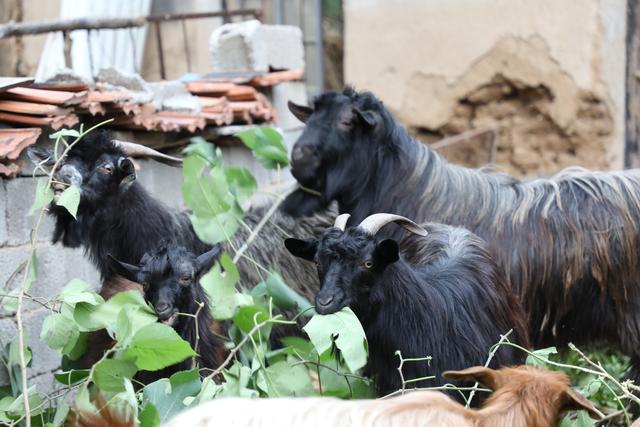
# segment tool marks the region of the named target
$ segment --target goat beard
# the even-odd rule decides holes
[[[178,313],[173,313],[171,316],[164,320],[161,320],[161,323],[173,327],[176,322],[178,315]]]

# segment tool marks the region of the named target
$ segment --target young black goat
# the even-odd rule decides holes
[[[522,181],[504,174],[461,167],[449,163],[428,147],[409,135],[395,119],[389,110],[372,94],[347,88],[342,93],[330,92],[317,97],[313,108],[291,105],[292,112],[308,125],[292,151],[292,173],[303,184],[321,193],[323,202],[338,200],[340,212],[349,212],[356,223],[374,212],[389,212],[413,218],[419,222],[432,221],[466,228],[488,241],[492,253],[526,310],[530,334],[535,346],[565,345],[569,342],[579,345],[603,342],[614,346],[631,357],[631,376],[640,382],[640,170],[593,172],[576,168],[564,171],[550,178]],[[284,205],[288,212],[307,212],[319,205],[318,198],[300,190]],[[385,230],[387,236],[397,236],[396,230]],[[311,199],[308,206],[303,203],[304,198]]]
[[[343,231],[349,214],[339,215],[334,228],[327,229],[320,240],[287,239],[284,244],[294,255],[317,263],[322,287],[316,298],[316,311],[321,314],[333,313],[347,306],[351,307],[362,323],[368,340],[370,357],[367,370],[376,378],[379,394],[385,394],[401,388],[401,379],[397,371],[399,361],[395,354],[398,349],[404,358],[432,356],[431,362],[405,363],[404,376],[408,379],[435,375],[435,381],[423,380],[411,386],[441,386],[446,382],[441,375],[443,371],[484,364],[492,347],[508,330],[514,330],[510,338],[527,347],[528,339],[522,312],[481,239],[464,229],[437,224],[426,224],[426,230],[403,217],[387,214],[374,214],[357,226]],[[398,244],[395,240],[376,238],[379,228],[390,222],[395,222],[419,236],[408,236]],[[492,360],[492,366],[507,366],[519,363],[523,359],[511,348],[502,347]]]
[[[187,341],[198,354],[198,364],[200,368],[215,369],[224,361],[225,350],[222,341],[218,336],[222,331],[222,325],[212,320],[211,307],[206,294],[199,282],[200,276],[210,268],[219,254],[219,248],[215,248],[197,257],[183,247],[164,244],[157,249],[144,255],[139,264],[133,265],[109,257],[109,262],[115,272],[132,281],[142,284],[145,298],[154,308],[160,321],[174,328],[183,339]],[[142,380],[147,383],[160,378],[166,378],[176,372],[192,368],[190,359],[156,372],[144,374]]]

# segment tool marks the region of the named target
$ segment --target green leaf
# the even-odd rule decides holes
[[[42,326],[40,338],[47,343],[50,348],[61,351],[66,348],[68,352],[74,347],[79,335],[79,331],[76,325],[63,315],[59,313],[55,313],[45,318]]]
[[[29,387],[27,394],[32,417],[39,414],[45,409],[43,397],[37,392],[35,390],[34,386]],[[5,411],[13,415],[21,416],[25,415],[24,407],[23,394],[21,393],[9,406]]]
[[[82,302],[94,305],[104,304],[104,300],[101,296],[93,291],[87,283],[79,279],[72,279],[62,290],[58,298],[61,301],[72,306],[78,303]]]
[[[64,423],[69,413],[70,409],[68,405],[64,402],[60,402],[56,410],[53,421],[51,424],[52,427],[61,427]]]
[[[139,427],[156,427],[160,425],[160,415],[158,411],[155,406],[151,402],[147,402],[140,413],[139,420],[140,422]]]
[[[319,354],[321,354],[330,349],[334,342],[340,351],[347,366],[351,372],[355,372],[366,364],[367,358],[367,346],[365,333],[359,321],[353,312],[349,308],[345,308],[335,313],[327,315],[315,314],[303,329],[307,333]]]
[[[243,333],[249,333],[256,323],[260,323],[263,322],[269,318],[269,314],[264,308],[254,305],[239,307],[237,314],[233,318],[234,323]],[[268,330],[264,332],[264,333],[268,336]],[[269,328],[266,325],[262,330]]]
[[[243,215],[242,210],[235,202],[230,210],[226,212],[218,214],[213,217],[209,217],[201,218],[194,215],[190,215],[190,219],[192,223],[195,232],[199,239],[208,243],[214,244],[228,240],[236,232],[239,227],[241,219]]]
[[[207,142],[204,138],[200,137],[194,137],[190,139],[190,144],[181,151],[186,155],[193,155],[201,157],[212,165],[221,164],[222,162],[221,152],[219,149],[215,149],[213,144]]]
[[[526,364],[530,365],[539,366],[544,366],[546,362],[545,361],[549,359],[550,355],[558,353],[556,347],[546,347],[548,348],[539,349],[532,351],[532,354],[528,356],[526,360]]]
[[[95,383],[102,391],[109,392],[121,392],[125,390],[124,378],[131,379],[136,374],[137,370],[136,365],[132,362],[126,360],[106,359],[96,365],[94,369],[93,379]]]
[[[90,370],[88,369],[82,369],[78,370],[74,369],[69,371],[63,372],[59,372],[54,374],[54,378],[61,384],[70,385],[76,384],[83,380],[89,376]]]
[[[66,137],[71,137],[76,138],[80,137],[80,133],[77,130],[73,129],[60,129],[60,130],[56,132],[49,135],[49,138],[54,140],[59,138]]]
[[[309,396],[313,394],[313,386],[307,370],[303,364],[294,365],[291,361],[283,361],[270,366],[265,370],[266,381],[269,397],[286,396]]]
[[[229,319],[233,317],[240,302],[241,298],[235,287],[238,282],[240,277],[237,268],[227,253],[223,253],[212,269],[200,279],[200,283],[205,290],[211,302],[213,315],[217,319]]]
[[[297,307],[300,311],[309,309],[313,307],[307,299],[297,293],[285,284],[281,277],[276,273],[271,273],[265,282],[266,288],[269,295],[273,298],[273,302],[280,308],[284,310],[291,310]],[[309,312],[310,316],[316,312],[310,310]]]
[[[59,206],[65,207],[70,214],[76,219],[77,210],[79,205],[80,199],[80,191],[78,187],[72,185],[65,189],[59,197],[56,203]]]
[[[233,366],[222,373],[226,382],[222,385],[222,389],[218,396],[221,397],[235,397],[254,398],[259,396],[258,391],[248,388],[248,386],[252,376],[252,369],[237,362],[232,365]]]
[[[251,173],[245,168],[226,168],[224,171],[225,176],[229,186],[231,193],[235,195],[239,202],[246,200],[254,194],[257,188],[257,182]]]
[[[182,191],[185,204],[192,210],[194,215],[203,218],[211,217],[229,210],[230,195],[225,175],[223,169],[218,167],[211,168],[202,158],[194,156],[189,156],[183,160],[183,179]]]
[[[76,303],[72,310],[73,319],[81,332],[89,332],[105,328],[103,322],[97,320],[94,316],[100,306],[98,306],[88,303],[81,302],[81,303]],[[65,307],[63,306],[63,312]]]
[[[162,379],[148,385],[143,390],[143,394],[145,401],[150,402],[157,410],[161,423],[163,423],[181,411],[186,407],[183,402],[188,397],[192,397],[197,395],[201,388],[201,384],[199,374],[197,370],[184,371],[173,374],[169,379]]]
[[[139,369],[153,371],[159,370],[174,364],[180,362],[189,357],[195,356],[196,354],[187,342],[180,337],[172,327],[159,323],[152,323],[139,330],[134,336],[131,343],[131,347],[125,351],[124,355],[127,359],[135,361],[136,365]]]
[[[48,178],[41,178],[37,180],[35,199],[32,205],[29,210],[27,215],[33,215],[34,213],[50,203],[53,199],[54,194],[52,190],[48,185]]]
[[[241,132],[235,135],[249,148],[251,149],[254,155],[263,166],[267,169],[274,169],[278,167],[286,167],[288,163],[287,148],[280,133],[274,129],[266,126],[262,126],[257,128]]]
[[[118,335],[117,331],[119,315],[121,311],[125,311],[129,319],[132,329],[126,333],[130,334],[134,333],[147,325],[158,322],[154,311],[146,302],[142,294],[138,291],[132,290],[118,293],[96,309],[91,315],[92,320],[114,332]]]
[[[14,366],[20,366],[20,353],[19,338],[17,334],[11,341],[9,345],[9,356],[8,363],[9,367]],[[29,347],[25,345],[24,348],[24,352],[25,364],[29,365],[31,358],[31,351]],[[28,343],[28,336],[25,330],[24,337],[24,343]]]

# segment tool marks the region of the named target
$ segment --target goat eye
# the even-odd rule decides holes
[[[368,260],[364,262],[363,265],[366,269],[369,269],[373,267],[373,262],[370,260]]]

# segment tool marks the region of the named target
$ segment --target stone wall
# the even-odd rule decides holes
[[[468,130],[496,126],[498,136],[496,161],[500,169],[519,175],[536,175],[553,173],[565,167],[576,165],[600,169],[622,167],[624,146],[625,52],[626,0],[579,0],[574,2],[510,0],[453,0],[445,2],[434,0],[345,0],[345,82],[376,93],[405,125],[426,142]]]

